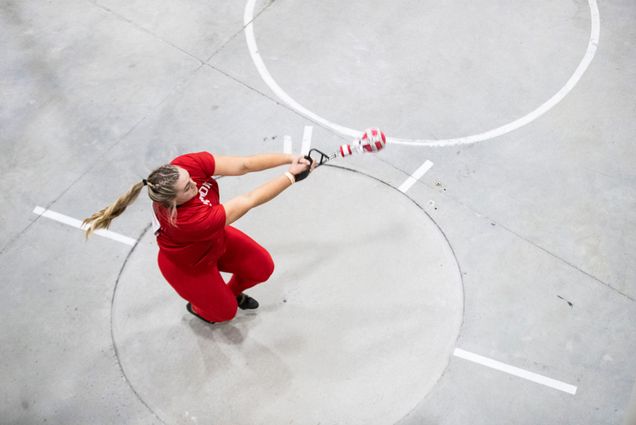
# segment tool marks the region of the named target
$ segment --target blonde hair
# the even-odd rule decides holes
[[[171,225],[175,225],[177,212],[175,199],[177,194],[176,183],[179,177],[178,167],[167,163],[151,172],[147,179],[134,184],[125,194],[121,196],[112,204],[95,213],[84,220],[82,224],[87,238],[95,231],[101,229],[108,229],[113,219],[121,215],[130,204],[136,200],[143,186],[147,186],[150,199],[160,204],[168,210],[167,218]]]

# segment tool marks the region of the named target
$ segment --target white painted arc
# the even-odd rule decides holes
[[[259,53],[254,34],[253,23],[252,25],[254,7],[256,0],[248,0],[245,8],[244,17],[245,33],[249,52],[256,67],[259,73],[266,83],[274,92],[278,97],[294,109],[311,119],[326,126],[335,130],[340,133],[354,137],[358,136],[361,132],[344,127],[330,122],[308,110],[291,98],[277,83],[273,78],[267,69]]]
[[[483,133],[459,138],[436,140],[418,140],[402,139],[398,138],[392,139],[392,143],[406,145],[448,146],[464,144],[470,144],[495,138],[513,131],[528,124],[543,115],[555,106],[573,89],[589,66],[597,50],[600,33],[600,22],[598,8],[595,0],[589,0],[591,19],[591,34],[585,54],[575,71],[562,88],[548,100],[537,108],[526,115],[514,121],[502,126]]]
[[[82,221],[44,208],[37,205],[32,212],[36,214],[81,230],[83,230]],[[132,238],[107,230],[100,229],[94,232],[94,234],[131,246],[136,245],[136,240]]]
[[[441,139],[415,139],[392,137],[387,138],[388,143],[411,146],[424,146],[437,147],[470,144],[492,139],[506,134],[526,125],[540,117],[556,105],[573,89],[589,66],[596,53],[600,37],[600,19],[598,7],[596,0],[588,0],[591,20],[591,30],[587,48],[581,61],[572,75],[561,89],[549,99],[537,108],[524,116],[507,124],[482,133],[457,138]],[[260,55],[254,34],[253,23],[253,13],[256,0],[247,0],[244,13],[245,36],[250,55],[261,77],[270,88],[281,100],[301,114],[341,134],[353,137],[360,135],[362,131],[349,128],[330,121],[314,113],[298,103],[281,88],[269,72]]]
[[[455,356],[493,369],[537,383],[546,386],[574,395],[576,395],[577,387],[563,382],[519,368],[470,352],[457,348],[453,351]]]

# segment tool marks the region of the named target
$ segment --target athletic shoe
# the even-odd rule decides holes
[[[204,318],[195,312],[194,311],[192,307],[191,303],[187,303],[186,307],[187,311],[205,322],[210,324],[214,324],[216,322],[209,321]]]
[[[251,297],[243,293],[236,297],[238,305],[239,308],[243,310],[250,309],[255,309],[259,307],[259,305],[258,301]]]

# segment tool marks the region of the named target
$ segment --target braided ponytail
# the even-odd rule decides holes
[[[111,205],[102,209],[83,221],[82,226],[83,227],[87,238],[95,231],[101,229],[107,229],[110,225],[113,219],[121,215],[130,204],[135,201],[144,185],[148,187],[148,194],[151,200],[159,203],[168,210],[168,220],[173,226],[176,221],[176,203],[175,199],[177,194],[176,185],[179,175],[177,167],[173,165],[168,164],[160,167],[151,172],[148,178],[136,183],[129,189],[127,193],[121,196]]]

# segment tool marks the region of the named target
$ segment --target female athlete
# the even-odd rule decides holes
[[[268,279],[273,272],[274,264],[269,253],[251,238],[231,225],[251,209],[271,200],[297,181],[302,180],[313,168],[310,160],[285,154],[267,154],[244,157],[215,156],[207,151],[182,155],[151,172],[147,178],[133,185],[130,190],[112,204],[83,221],[87,237],[96,230],[105,228],[135,200],[143,187],[147,186],[157,223],[155,233],[159,247],[158,264],[162,275],[181,297],[188,301],[186,307],[189,312],[208,323],[228,321],[236,315],[237,309],[253,309],[258,307],[258,302],[243,292],[249,288]],[[290,163],[288,171],[249,192],[220,204],[218,183],[212,176],[236,176],[277,167]],[[219,272],[232,273],[231,279],[226,283]]]

